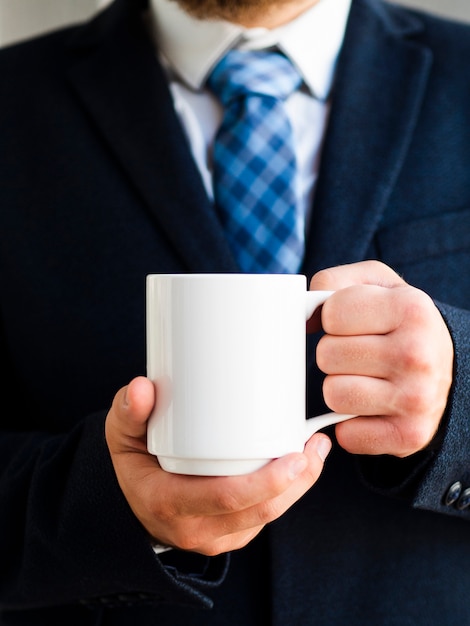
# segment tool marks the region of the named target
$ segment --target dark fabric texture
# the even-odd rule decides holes
[[[455,381],[440,435],[431,448],[409,459],[356,459],[335,445],[320,480],[307,495],[244,550],[211,559],[179,553],[157,557],[119,490],[104,439],[103,420],[116,390],[145,369],[145,275],[154,272],[237,272],[220,224],[206,194],[172,104],[165,78],[144,28],[138,2],[118,0],[89,24],[69,28],[0,51],[0,363],[2,367],[0,423],[0,624],[13,626],[242,625],[381,625],[386,626],[470,624],[469,510],[444,504],[445,493],[456,480],[470,487],[470,128],[470,28],[372,0],[354,0],[339,63],[303,271],[310,278],[319,268],[371,258],[381,259],[436,300],[455,341]],[[310,343],[309,413],[322,411],[321,376],[314,366],[314,336]]]

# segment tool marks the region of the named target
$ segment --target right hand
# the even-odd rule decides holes
[[[155,402],[155,387],[147,378],[138,377],[117,393],[106,419],[106,439],[119,484],[133,512],[154,540],[158,543],[211,556],[241,548],[257,535],[266,524],[276,519],[305,494],[318,479],[331,446],[329,438],[321,433],[315,433],[307,443],[303,453],[293,453],[272,461],[258,471],[248,475],[227,477],[203,477],[172,474],[162,470],[156,458],[147,452],[146,443],[147,421]]]

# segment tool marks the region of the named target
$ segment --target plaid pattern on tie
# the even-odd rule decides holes
[[[215,141],[213,159],[214,198],[230,243],[242,271],[254,273],[297,273],[303,260],[304,245],[303,221],[296,218],[295,172],[296,168],[291,125],[284,109],[284,100],[300,86],[301,78],[289,60],[279,52],[271,50],[247,51],[231,50],[217,65],[208,80],[208,86],[221,101],[226,111]]]

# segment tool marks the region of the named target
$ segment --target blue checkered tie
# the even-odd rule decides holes
[[[247,51],[231,50],[216,66],[208,80],[208,86],[220,99],[225,109],[224,117],[215,141],[213,159],[214,198],[229,240],[242,271],[254,273],[297,273],[302,262],[304,247],[303,221],[296,218],[295,168],[292,130],[284,108],[284,100],[300,86],[301,78],[287,58],[279,52],[270,50]]]

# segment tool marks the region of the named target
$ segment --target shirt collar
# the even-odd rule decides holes
[[[298,68],[307,86],[318,99],[326,101],[331,88],[337,56],[341,47],[352,0],[321,0],[310,9],[289,23],[271,30],[260,28],[247,29],[237,24],[220,20],[199,20],[186,13],[175,0],[151,0],[151,14],[152,26],[159,49],[170,67],[186,85],[195,90],[201,89],[210,71],[227,50],[233,47],[262,48],[277,45]]]

